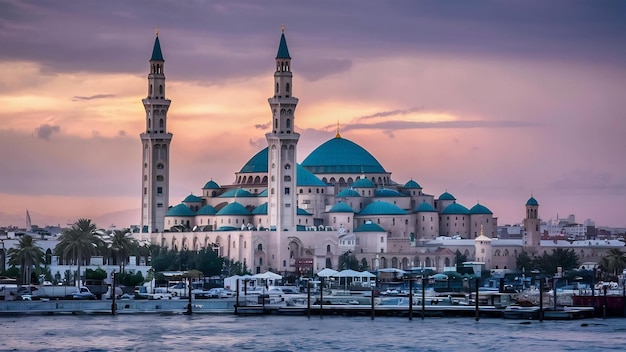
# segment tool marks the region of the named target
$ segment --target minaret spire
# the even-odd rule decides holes
[[[148,96],[142,100],[145,111],[145,131],[140,136],[142,143],[142,179],[141,232],[161,232],[165,230],[164,218],[169,204],[169,159],[172,134],[167,131],[167,114],[171,101],[165,98],[165,87],[164,60],[158,35],[158,26],[155,31],[155,39],[151,56],[149,62],[148,87]]]
[[[296,172],[297,166],[296,161],[297,143],[299,139],[299,134],[295,132],[295,110],[299,99],[292,96],[293,88],[292,84],[291,57],[288,50],[283,24],[281,28],[281,35],[277,54],[275,60],[274,85],[274,95],[268,99],[272,114],[272,132],[266,134],[268,145],[268,216],[270,227],[275,227],[277,231],[294,231],[296,227],[297,204],[296,193]]]

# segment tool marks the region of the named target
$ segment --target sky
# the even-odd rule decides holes
[[[141,200],[141,143],[138,135],[145,129],[145,113],[141,100],[147,96],[148,65],[157,29],[165,61],[166,97],[172,101],[168,114],[168,127],[171,133],[170,205],[176,205],[188,194],[200,195],[202,186],[211,179],[224,186],[235,181],[234,174],[263,146],[271,117],[267,100],[273,93],[274,63],[283,23],[292,61],[293,95],[299,98],[294,127],[301,134],[298,152],[299,163],[318,145],[334,137],[339,123],[340,135],[366,148],[400,184],[415,179],[426,193],[437,196],[448,190],[468,209],[478,202],[493,211],[500,225],[522,222],[525,203],[532,194],[539,202],[540,217],[545,220],[575,214],[578,223],[590,218],[599,226],[626,227],[626,113],[626,1],[360,1],[182,1],[178,0],[46,1],[0,0],[0,225],[23,225],[26,208],[39,226],[116,213],[119,228],[138,223]]]

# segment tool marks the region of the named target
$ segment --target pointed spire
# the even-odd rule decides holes
[[[334,138],[341,138],[341,136],[339,132],[339,120],[337,120],[337,125],[336,129],[337,133],[336,131],[336,137]]]
[[[164,61],[164,59],[162,53],[159,39],[158,34],[158,28],[157,26],[156,32],[156,36],[153,49],[152,55],[150,61]]]
[[[276,59],[291,59],[287,46],[287,45],[284,33],[284,23],[281,28],[282,33],[281,36],[280,42],[277,54]]]

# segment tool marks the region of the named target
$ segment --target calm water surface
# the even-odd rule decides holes
[[[477,322],[471,318],[415,318],[377,317],[373,321],[368,317],[313,316],[309,319],[301,316],[272,316],[196,315],[192,316],[144,314],[140,315],[97,316],[91,315],[0,317],[0,351],[264,351],[394,351],[403,350],[426,351],[593,351],[624,351],[626,347],[626,319],[594,319],[570,321],[525,321],[484,318]]]

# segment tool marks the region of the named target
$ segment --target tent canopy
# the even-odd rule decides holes
[[[274,280],[278,280],[282,279],[282,276],[278,274],[268,271],[267,272],[259,274],[256,274],[250,277],[252,278],[259,279],[257,278],[263,279]]]
[[[335,277],[338,273],[338,271],[328,268],[324,268],[326,269],[323,269],[316,274],[318,277],[322,277],[326,278],[331,277]]]

